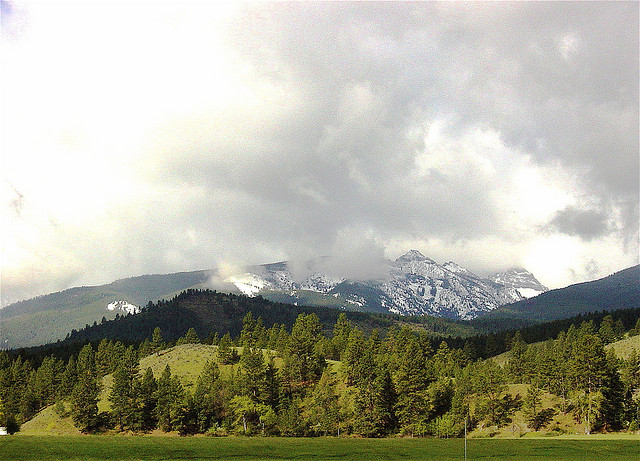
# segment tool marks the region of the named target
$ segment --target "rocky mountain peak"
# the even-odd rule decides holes
[[[422,261],[426,262],[435,263],[433,260],[425,256],[417,250],[413,249],[396,259],[396,262],[403,262]]]

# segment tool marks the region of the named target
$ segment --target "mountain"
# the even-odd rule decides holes
[[[524,299],[532,298],[549,290],[548,288],[540,283],[534,276],[534,275],[525,269],[521,268],[513,268],[506,271],[489,277],[489,279],[495,283],[503,285],[506,287],[515,289]]]
[[[108,320],[115,318],[117,314],[122,315],[136,312],[150,301],[154,302],[160,299],[169,299],[187,288],[200,287],[208,281],[211,275],[211,271],[194,271],[163,275],[148,275],[118,280],[109,284],[98,286],[83,286],[62,291],[11,304],[0,310],[0,349],[34,346],[62,339],[73,329],[79,329],[87,325],[102,321],[103,317]]]
[[[598,280],[576,284],[565,288],[552,290],[543,293],[536,297],[505,305],[483,315],[480,320],[487,321],[496,321],[501,319],[522,320],[541,322],[556,320],[596,311],[611,311],[619,309],[628,309],[640,307],[640,266],[634,266]]]
[[[353,280],[339,273],[333,265],[330,257],[308,262],[301,267],[285,262],[249,267],[245,273],[232,276],[228,280],[241,292],[249,296],[261,295],[268,299],[301,304],[322,305],[362,311],[408,315],[429,315],[454,319],[470,319],[504,304],[514,302],[547,290],[533,275],[523,269],[514,269],[487,279],[480,277],[451,261],[440,265],[416,250],[412,250],[393,261],[381,261],[374,278],[366,280]]]

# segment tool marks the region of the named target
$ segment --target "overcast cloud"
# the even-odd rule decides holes
[[[35,3],[2,1],[2,303],[77,285],[105,283],[125,276],[244,265],[334,255],[354,277],[366,275],[381,257],[394,258],[414,247],[442,264],[450,259],[482,275],[517,265],[528,268],[546,285],[556,287],[600,277],[638,263],[639,146],[638,119],[638,2],[388,3],[171,3],[137,2]]]

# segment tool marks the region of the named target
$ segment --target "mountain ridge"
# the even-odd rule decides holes
[[[482,313],[496,308],[500,305],[519,300],[547,290],[529,271],[517,270],[495,275],[495,280],[480,277],[452,261],[440,265],[417,250],[411,250],[392,261],[386,260],[379,265],[377,278],[353,279],[343,275],[331,275],[325,270],[326,260],[309,261],[302,265],[307,269],[306,273],[296,278],[291,263],[284,261],[277,263],[249,267],[245,273],[230,276],[227,280],[246,296],[262,295],[269,299],[281,299],[286,293],[294,302],[299,292],[311,291],[325,295],[326,302],[334,303],[333,297],[343,304],[344,308],[378,312],[386,312],[403,315],[432,315],[455,319],[471,319]],[[299,302],[304,302],[306,296],[301,296]]]
[[[535,297],[504,305],[493,311],[485,313],[480,318],[486,321],[494,319],[507,319],[511,320],[524,319],[529,321],[544,322],[556,320],[576,315],[599,311],[610,311],[620,309],[640,307],[640,264],[614,273],[606,277],[596,280],[574,284],[564,288],[550,290]]]

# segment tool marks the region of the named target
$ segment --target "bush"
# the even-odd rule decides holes
[[[7,432],[10,434],[14,434],[20,430],[20,426],[15,417],[13,414],[10,414],[6,416],[6,420],[5,420]]]

